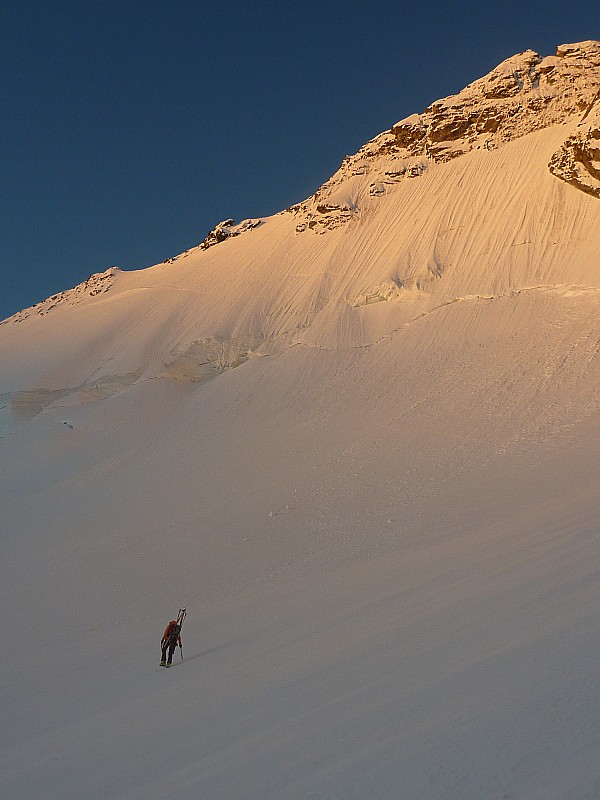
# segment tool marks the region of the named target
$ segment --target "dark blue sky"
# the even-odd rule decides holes
[[[125,269],[149,266],[199,243],[216,221],[271,214],[311,194],[338,166],[342,158],[391,124],[476,79],[507,57],[528,47],[549,55],[558,44],[600,38],[600,7],[597,1],[567,2],[440,3],[430,0],[414,3],[323,0],[319,2],[164,2],[128,0],[96,2],[26,1],[5,6],[0,13],[2,138],[2,249],[0,259],[0,319],[115,264]]]

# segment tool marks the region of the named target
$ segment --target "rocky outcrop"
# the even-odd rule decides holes
[[[116,274],[120,272],[119,268],[113,266],[104,272],[91,275],[88,279],[72,289],[58,293],[39,303],[25,309],[0,323],[0,325],[10,323],[18,323],[34,315],[44,316],[60,305],[73,305],[88,297],[93,297],[108,292],[114,284]]]
[[[207,249],[228,239],[239,235],[255,228],[262,224],[262,220],[258,219],[248,219],[237,225],[233,219],[227,219],[217,224],[207,235],[198,247],[203,250]]]
[[[458,94],[435,102],[422,113],[401,121],[360,150],[372,159],[383,152],[393,152],[400,156],[425,156],[435,161],[445,161],[481,146],[491,148],[553,124],[564,121],[565,117],[584,112],[594,103],[600,88],[600,42],[589,41],[574,45],[564,45],[558,48],[556,55],[544,58],[530,50],[507,59],[486,76],[469,85]]]
[[[576,133],[566,139],[562,146],[553,156],[549,164],[549,168],[552,174],[569,184],[592,196],[600,198],[600,92],[585,116]]]
[[[597,103],[600,90],[600,42],[588,41],[558,47],[555,55],[544,58],[530,49],[506,60],[484,77],[469,85],[459,93],[433,103],[420,114],[415,114],[397,123],[362,147],[355,155],[346,157],[337,172],[312,197],[287,210],[298,217],[297,232],[310,230],[320,233],[348,222],[375,198],[383,196],[399,182],[421,176],[431,163],[449,161],[475,149],[494,149],[534,131],[564,122],[577,115],[588,116]],[[569,140],[556,156],[550,168],[554,175],[597,197],[596,183],[598,168],[596,127],[588,121],[586,130]]]

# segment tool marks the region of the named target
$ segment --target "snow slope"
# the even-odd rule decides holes
[[[10,798],[342,798],[465,799],[595,798],[600,795],[598,696],[599,531],[600,204],[593,189],[600,43],[563,46],[550,60],[528,52],[507,61],[487,77],[372,140],[304,205],[239,227],[227,220],[199,247],[147,270],[127,273],[113,269],[0,325],[1,600],[10,633],[1,665],[0,790]],[[185,661],[168,672],[157,667],[161,630],[182,603],[189,608],[184,637]],[[399,144],[407,126],[427,131],[415,140],[440,141],[437,130],[454,132],[442,150],[406,154]],[[496,127],[472,130],[493,116]]]

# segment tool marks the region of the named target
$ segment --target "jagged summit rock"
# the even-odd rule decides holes
[[[321,232],[347,222],[401,181],[421,176],[431,163],[449,161],[477,148],[494,149],[534,131],[565,122],[575,116],[587,121],[586,129],[567,141],[552,161],[552,173],[588,193],[598,195],[598,121],[596,112],[600,105],[600,41],[585,42],[558,46],[556,55],[544,57],[530,49],[506,59],[488,74],[470,84],[459,93],[434,102],[420,114],[414,114],[400,121],[367,143],[353,156],[346,157],[337,172],[311,197],[291,209],[298,217],[297,232],[312,231]]]

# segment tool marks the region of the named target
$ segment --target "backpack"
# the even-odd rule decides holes
[[[179,635],[181,630],[181,626],[177,623],[173,625],[168,633],[167,638],[170,639],[177,639]]]

